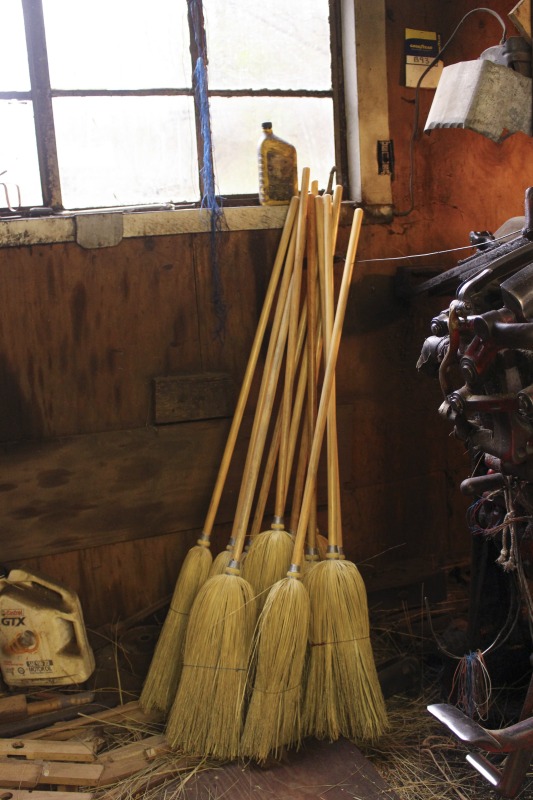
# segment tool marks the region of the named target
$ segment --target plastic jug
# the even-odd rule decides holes
[[[6,685],[21,687],[35,686],[68,685],[82,683],[91,675],[95,667],[94,656],[87,639],[81,606],[77,595],[62,585],[43,576],[13,568],[8,575],[0,576],[0,668]]]
[[[271,122],[262,123],[263,135],[258,144],[259,177],[259,200],[262,205],[279,205],[289,203],[292,197],[298,194],[297,159],[296,150],[294,146],[276,136],[273,132]]]

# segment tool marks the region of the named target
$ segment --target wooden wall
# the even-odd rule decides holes
[[[224,334],[219,336],[207,234],[193,234],[125,240],[112,249],[84,250],[74,243],[0,249],[0,289],[3,309],[0,318],[0,524],[3,562],[38,569],[78,590],[90,627],[126,618],[170,594],[181,561],[202,525],[229,424],[228,417],[154,426],[153,378],[191,373],[222,372],[240,384],[280,234],[279,230],[220,233],[219,262],[226,312]],[[466,505],[457,488],[470,469],[467,458],[436,411],[441,400],[437,383],[417,374],[415,365],[432,316],[448,304],[450,298],[400,299],[395,291],[398,262],[380,259],[437,251],[468,244],[469,230],[496,230],[507,218],[522,214],[525,190],[533,181],[530,169],[533,142],[521,133],[498,145],[470,131],[444,130],[421,136],[415,144],[414,211],[387,224],[364,225],[338,369],[343,521],[346,551],[359,563],[366,562],[368,578],[392,576],[397,563],[422,564],[429,569],[467,559],[470,545],[464,519]],[[393,193],[397,211],[409,207],[409,144],[413,122],[414,90],[403,87],[404,27],[439,30],[444,41],[473,2],[387,0],[390,123],[396,158]],[[500,39],[498,23],[488,15],[476,14],[467,21],[446,56],[446,63],[473,58]],[[232,517],[249,426],[248,418],[220,513],[214,548],[224,547]],[[463,253],[407,261],[412,266],[451,267]],[[434,92],[421,92],[420,121],[426,117]],[[493,7],[505,16],[515,3],[498,0]],[[338,249],[343,252],[348,230],[342,229]]]

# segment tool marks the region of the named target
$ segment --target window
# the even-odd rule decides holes
[[[125,0],[1,0],[0,9],[2,44],[0,51],[0,182],[0,207],[71,209],[140,206],[199,205],[206,193],[207,167],[213,167],[215,193],[228,205],[242,198],[257,201],[257,146],[263,121],[272,120],[274,132],[297,146],[299,168],[308,164],[323,188],[334,164],[341,176],[346,166],[338,134],[343,116],[340,93],[340,49],[334,0]]]

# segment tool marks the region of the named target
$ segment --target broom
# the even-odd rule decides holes
[[[289,530],[285,528],[283,517],[288,487],[288,481],[294,456],[305,391],[307,371],[307,358],[303,358],[292,412],[287,403],[287,394],[292,388],[293,382],[292,377],[285,381],[282,404],[275,427],[271,448],[279,454],[274,518],[269,530],[258,533],[252,525],[250,546],[243,564],[243,577],[250,582],[256,591],[258,610],[262,609],[268,591],[273,584],[285,575],[290,564],[293,547],[293,539]],[[301,314],[295,354],[287,353],[286,376],[288,371],[293,371],[300,359],[305,337],[307,316],[307,307],[305,303]],[[259,495],[254,523],[262,518],[272,475],[272,466],[269,452],[263,481]]]
[[[292,278],[297,238],[297,226],[293,225],[285,263],[284,271],[278,295],[276,309],[274,316],[258,399],[256,407],[249,449],[253,450],[254,445],[253,441],[258,421],[262,415],[266,386],[270,373],[285,304]],[[232,552],[235,542],[232,534],[225,550],[220,552],[213,561],[209,573],[210,577],[219,574],[223,574],[232,558]]]
[[[371,648],[366,593],[363,581],[355,564],[342,558],[337,546],[337,528],[340,518],[338,503],[338,472],[332,458],[336,451],[334,445],[328,448],[328,551],[326,560],[319,563],[305,575],[303,580],[309,594],[311,611],[310,634],[310,661],[303,713],[303,729],[305,734],[335,740],[341,735],[349,739],[375,741],[384,731],[387,724],[385,707]],[[326,200],[323,205],[324,221],[324,261],[327,273],[332,270],[331,223],[331,206]],[[326,311],[328,318],[325,324],[327,329],[331,316],[332,292],[328,292]],[[335,419],[334,411],[329,412],[330,442],[335,439],[332,423]],[[327,350],[334,346],[333,334],[330,341],[325,332]],[[333,409],[333,391],[328,402]]]
[[[248,450],[232,533],[235,542],[230,563],[223,574],[210,577],[200,589],[191,609],[185,644],[183,668],[175,699],[168,717],[166,736],[171,747],[192,755],[211,756],[220,759],[235,759],[239,754],[243,717],[243,706],[247,669],[256,617],[256,607],[253,588],[240,575],[240,561],[271,410],[286,342],[291,294],[289,290],[262,402],[263,413],[255,416],[250,446]]]
[[[303,494],[304,485],[302,479],[305,475],[309,451],[314,433],[317,410],[317,358],[320,363],[320,354],[322,346],[321,331],[318,327],[319,322],[318,313],[317,290],[317,241],[316,218],[316,200],[309,204],[308,214],[307,269],[307,287],[309,326],[307,345],[308,349],[309,367],[307,393],[308,400],[307,411],[307,424],[302,436],[300,460],[300,474],[296,477],[291,520],[291,530],[296,530],[301,499],[300,490]],[[309,569],[320,557],[318,546],[316,489],[315,484],[310,510],[305,555],[304,568]],[[318,187],[313,193],[315,199],[318,194]]]
[[[331,345],[324,376],[299,519],[294,546],[292,564],[286,577],[276,583],[271,589],[259,620],[254,648],[254,658],[250,676],[253,683],[241,746],[242,754],[262,762],[271,754],[278,756],[283,748],[300,743],[302,734],[301,719],[302,682],[306,656],[310,607],[308,594],[300,579],[304,545],[310,510],[313,499],[319,460],[326,423],[330,396],[362,218],[362,210],[355,209],[331,341]],[[309,572],[314,573],[320,564]]]
[[[211,564],[210,540],[223,489],[231,461],[272,307],[300,200],[294,196],[289,206],[266,294],[237,403],[201,536],[187,554],[180,570],[171,601],[169,610],[161,631],[139,701],[143,711],[158,710],[167,713],[174,699],[181,671],[182,652],[189,611],[199,588],[207,578]]]
[[[283,396],[275,512],[274,520],[270,529],[255,536],[251,542],[244,564],[243,574],[256,590],[259,604],[262,607],[265,592],[280,578],[285,574],[290,562],[293,545],[292,539],[284,524],[284,510],[286,495],[289,439],[297,345],[301,327],[298,323],[300,316],[300,296],[307,227],[306,221],[310,172],[307,166],[302,172],[299,210],[298,215],[293,277],[294,284],[293,288]]]

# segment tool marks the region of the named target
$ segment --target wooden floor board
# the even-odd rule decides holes
[[[187,782],[180,795],[185,800],[193,800],[230,798],[236,800],[336,800],[399,800],[398,795],[390,789],[370,761],[366,759],[355,745],[343,738],[333,743],[309,739],[298,752],[290,753],[285,760],[267,768],[261,768],[254,764],[245,765],[236,763],[199,773]]]

